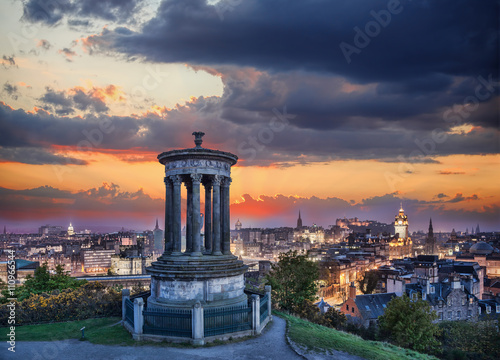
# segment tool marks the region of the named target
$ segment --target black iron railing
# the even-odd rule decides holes
[[[244,305],[239,306],[224,307],[210,309],[204,308],[204,336],[211,336],[247,330],[252,330],[251,315],[251,307]]]
[[[178,337],[192,337],[192,310],[180,309],[147,309],[143,311],[144,320],[143,333],[148,334]]]
[[[133,328],[134,326],[134,305],[133,303],[129,298],[125,299],[125,319]]]

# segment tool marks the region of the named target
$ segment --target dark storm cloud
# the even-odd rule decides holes
[[[106,112],[109,108],[106,105],[101,99],[92,96],[79,89],[74,92],[72,96],[72,100],[74,101],[76,108],[83,111],[92,110],[98,113]]]
[[[55,164],[87,165],[87,161],[71,157],[55,154],[46,149],[25,147],[0,147],[0,162],[17,162],[36,165]]]
[[[46,104],[48,104],[61,107],[69,107],[73,104],[72,103],[71,99],[69,99],[64,91],[55,91],[51,88],[50,87],[46,87],[46,92],[38,99],[41,101]]]
[[[47,186],[30,189],[17,190],[0,187],[0,202],[2,206],[0,210],[0,218],[12,220],[37,220],[54,217],[65,218],[69,214],[80,219],[91,217],[95,220],[99,220],[105,217],[107,221],[112,221],[113,217],[119,218],[122,224],[124,218],[132,217],[147,218],[155,218],[162,212],[163,200],[150,198],[142,189],[132,192],[128,192],[120,189],[119,185],[104,183],[100,187],[74,192],[70,192]]]
[[[130,19],[140,9],[142,0],[87,0],[83,1],[73,0],[28,0],[23,5],[23,20],[35,23],[41,23],[51,26],[55,26],[59,24],[64,17],[91,18],[97,18],[117,22],[124,22]],[[71,19],[72,23],[68,22],[71,27],[77,25],[82,26],[85,20],[77,19],[75,20]]]
[[[43,197],[59,199],[64,199],[72,197],[72,193],[66,190],[61,190],[50,186],[44,185],[46,186],[41,186],[37,188],[17,190],[0,187],[0,196],[11,195],[20,195],[36,197]]]
[[[86,92],[79,88],[75,88],[68,91],[57,91],[49,87],[46,87],[46,91],[39,99],[45,108],[52,111],[61,116],[65,116],[74,113],[76,109],[83,111],[102,113],[108,111],[109,109],[101,98],[94,96],[91,89]]]
[[[187,62],[193,67],[221,77],[225,87],[220,117],[237,124],[267,123],[270,109],[288,106],[295,116],[290,125],[298,128],[319,130],[348,129],[381,129],[429,131],[467,124],[498,128],[498,22],[496,16],[499,1],[482,2],[466,1],[413,2],[407,1],[313,1],[272,1],[256,0],[239,3],[221,2],[214,7],[201,0],[176,1],[170,0],[162,3],[155,16],[138,33],[122,26],[112,30],[105,28],[100,35],[90,36],[82,41],[90,52],[118,53],[129,57],[161,62]],[[347,62],[339,46],[341,42],[355,43],[355,27],[363,28],[375,19],[388,14],[388,7],[397,10],[385,26],[379,26],[380,34],[372,38],[359,54],[353,54],[351,63]],[[482,16],[470,16],[472,11]],[[367,88],[356,89],[361,84]],[[468,107],[463,110],[456,105]]]
[[[160,62],[187,62],[194,69],[220,77],[225,90],[221,98],[201,98],[164,112],[160,117],[150,113],[144,117],[110,117],[116,128],[99,143],[101,148],[124,149],[135,146],[154,151],[164,151],[165,144],[185,146],[191,140],[180,141],[179,133],[201,129],[211,134],[212,145],[220,144],[240,157],[243,165],[276,165],[284,167],[300,163],[341,159],[374,159],[387,162],[436,163],[436,156],[456,154],[489,154],[498,152],[498,127],[499,89],[496,68],[497,21],[494,15],[498,2],[446,1],[433,2],[383,1],[274,1],[252,0],[239,3],[221,2],[214,7],[200,0],[170,1],[162,3],[155,16],[138,32],[123,26],[83,39],[83,43],[91,53],[99,51]],[[104,101],[85,90],[49,91],[40,98],[45,109],[59,116],[73,115],[77,110],[102,114],[108,110]],[[339,46],[343,42],[355,44],[356,26],[365,31],[372,20],[386,15],[388,6],[394,10],[391,19],[367,45],[351,55],[351,63],[347,62]],[[68,135],[61,139],[42,131],[48,142],[77,144],[84,128],[97,125],[105,116],[66,119],[62,125]],[[90,14],[91,10],[79,5],[72,12]],[[460,125],[473,125],[465,130],[449,132]],[[59,123],[59,119],[53,116],[50,120]]]
[[[444,87],[450,82],[446,75],[475,76],[492,74],[498,78],[498,1],[448,0],[438,1],[376,0],[351,1],[255,0],[244,1],[225,12],[223,20],[219,16],[218,9],[202,0],[167,0],[162,3],[155,16],[138,32],[105,29],[101,35],[89,38],[89,45],[159,62],[185,62],[202,65],[217,65],[226,64],[254,67],[270,71],[288,71],[302,69],[309,71],[339,74],[360,82],[411,80],[408,84],[383,90],[423,91],[430,88]],[[343,42],[357,47],[359,51],[353,54],[349,64],[340,47]],[[356,38],[356,28],[365,33],[370,32],[377,35],[370,37],[365,34],[364,42]],[[378,20],[386,26],[375,25],[375,19],[383,17],[387,20]],[[393,11],[392,15],[387,11],[389,6]]]
[[[468,201],[478,200],[480,199],[477,194],[474,194],[470,196],[466,197],[461,193],[457,193],[454,198],[450,199],[451,200],[446,200],[446,202],[451,203],[455,203],[459,202]]]
[[[268,97],[262,96],[249,84],[246,98],[243,91],[228,83],[234,80],[226,82],[225,93],[222,98],[200,98],[164,111],[160,116],[153,113],[137,117],[104,116],[105,105],[101,100],[78,88],[60,92],[50,89],[40,98],[42,106],[56,115],[40,110],[30,113],[0,105],[0,144],[13,147],[45,147],[50,144],[76,147],[89,140],[96,149],[122,149],[139,148],[151,152],[160,152],[170,148],[192,146],[191,132],[201,130],[209,134],[206,139],[210,147],[223,148],[239,156],[241,165],[275,165],[284,167],[313,162],[346,159],[372,159],[389,162],[436,163],[435,156],[454,154],[489,154],[498,152],[498,130],[473,130],[467,133],[442,134],[440,143],[432,142],[431,134],[434,128],[410,126],[406,129],[398,123],[375,118],[362,120],[362,116],[343,119],[335,113],[329,118],[333,125],[326,129],[301,128],[294,125],[306,112],[295,114],[293,107],[300,109],[300,105],[292,103],[288,108],[279,106],[283,100],[279,90],[272,89]],[[65,117],[55,116],[71,114],[75,109],[96,111],[98,115],[87,115],[83,117]],[[107,133],[100,130],[104,123]],[[363,122],[372,123],[371,126],[363,126]],[[281,87],[278,82],[274,81],[274,86]],[[149,158],[141,156],[145,161]]]

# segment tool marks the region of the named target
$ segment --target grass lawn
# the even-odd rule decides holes
[[[69,339],[81,339],[81,328],[85,326],[85,338],[89,341],[95,344],[102,344],[131,345],[136,343],[130,334],[120,324],[116,325],[121,319],[117,317],[110,318],[99,318],[68,322],[47,324],[16,326],[16,340],[21,341],[51,341]]]
[[[289,338],[300,346],[319,353],[323,353],[327,350],[337,350],[369,359],[379,360],[420,359],[424,360],[437,359],[437,358],[410,350],[401,348],[384,342],[369,341],[365,340],[358,336],[322,326],[279,312],[275,314],[287,320]]]

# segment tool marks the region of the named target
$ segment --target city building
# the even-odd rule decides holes
[[[408,218],[405,214],[401,203],[400,209],[398,213],[395,217],[394,226],[395,236],[390,242],[389,255],[390,259],[401,258],[412,256],[413,249],[412,245],[412,241],[409,236],[408,227]]]
[[[385,293],[361,295],[357,295],[357,291],[353,281],[349,287],[349,294],[347,299],[341,306],[340,311],[345,314],[349,321],[355,322],[367,327],[372,323],[377,323],[379,316],[383,315],[388,303],[397,295],[394,293]]]
[[[74,229],[71,223],[70,224],[67,231],[68,236],[71,236],[75,234]]]
[[[468,251],[456,252],[449,254],[445,256],[446,259],[450,259],[462,262],[474,262],[478,263],[481,267],[485,269],[485,275],[491,278],[500,277],[500,253],[494,249],[491,245],[483,241],[479,241],[470,247]]]
[[[16,280],[16,284],[23,284],[29,274],[33,278],[35,270],[40,266],[40,263],[36,261],[30,261],[22,259],[15,259],[15,272],[14,272]],[[8,261],[0,261],[0,280],[7,285],[8,281],[8,273],[9,275],[8,266]]]
[[[111,256],[115,254],[115,250],[106,250],[90,249],[80,251],[82,262],[82,271],[85,273],[107,273],[111,266]]]
[[[164,249],[164,234],[163,230],[160,229],[158,223],[158,219],[156,219],[156,225],[153,231],[154,241],[154,245],[153,250],[154,252],[159,254],[163,253]]]
[[[63,227],[61,226],[53,226],[48,224],[44,226],[41,226],[39,229],[39,235],[49,236],[50,235],[59,235],[64,232]]]
[[[412,284],[406,285],[406,294],[413,300],[420,298],[428,302],[431,307],[438,315],[437,322],[444,321],[453,321],[460,320],[477,321],[480,312],[478,304],[479,299],[468,291],[461,283],[460,277],[455,274],[451,274],[449,278],[437,283],[432,283],[428,281],[422,281],[416,284]]]
[[[111,266],[110,264],[111,273],[117,275],[139,275],[146,274],[146,267],[150,267],[153,260],[152,256],[139,256],[141,255],[132,256],[112,255],[111,258]]]

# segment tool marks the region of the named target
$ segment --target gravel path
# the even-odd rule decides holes
[[[76,340],[69,340],[49,342],[29,342],[17,341],[16,346],[16,353],[7,350],[8,345],[5,341],[0,352],[0,359],[45,360],[109,359],[132,360],[140,359],[155,360],[165,360],[186,359],[193,360],[204,359],[263,360],[267,359],[302,360],[304,359],[295,353],[286,342],[285,337],[286,321],[273,315],[273,321],[262,335],[242,342],[210,347],[192,348],[180,348],[153,346],[137,346],[97,345]]]

